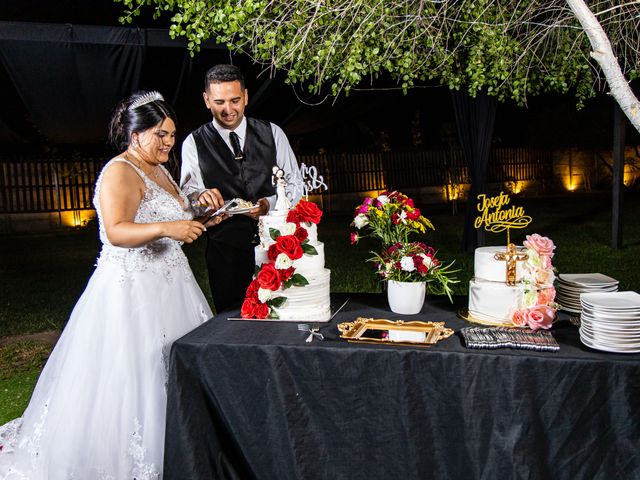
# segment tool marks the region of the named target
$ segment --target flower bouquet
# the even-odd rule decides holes
[[[514,325],[521,326],[527,326],[533,330],[541,329],[549,329],[555,320],[558,306],[555,302],[556,291],[553,285],[555,275],[551,260],[554,254],[555,246],[552,240],[538,234],[526,235],[526,239],[523,243],[529,258],[524,262],[524,276],[523,281],[524,285],[523,308],[511,312],[511,320]]]
[[[373,256],[367,260],[376,264],[377,272],[383,281],[410,282],[425,282],[429,293],[446,294],[451,301],[452,292],[451,285],[458,282],[452,269],[453,262],[445,265],[437,258],[435,249],[420,242],[409,242],[409,235],[414,234],[424,234],[428,229],[435,230],[433,224],[416,208],[413,200],[402,193],[394,191],[384,193],[375,198],[367,198],[356,209],[352,224],[358,232],[351,232],[351,244],[357,244],[361,238],[375,237],[382,243],[382,250],[378,252],[371,252]]]
[[[434,227],[429,220],[422,215],[419,209],[415,207],[413,200],[405,195],[396,191],[383,193],[376,198],[367,198],[356,209],[356,213],[352,224],[360,233],[351,233],[351,243],[356,244],[359,239],[369,236],[376,236],[385,247],[396,243],[407,243],[410,233],[426,233],[427,228],[434,230]],[[368,235],[361,232],[364,227],[369,231]]]
[[[444,265],[437,259],[435,250],[421,242],[404,243],[398,242],[377,253],[372,251],[373,257],[367,260],[374,263],[382,280],[392,280],[400,282],[426,282],[426,286],[429,293],[440,294],[445,294],[452,300],[452,290],[451,285],[459,282],[452,274],[456,272],[452,270],[453,262]]]

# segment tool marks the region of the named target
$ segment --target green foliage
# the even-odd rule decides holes
[[[50,351],[50,346],[30,341],[23,341],[0,347],[0,424],[3,424],[21,415],[27,405],[40,372]]]
[[[511,99],[523,105],[528,96],[544,92],[575,93],[579,105],[594,93],[597,71],[589,56],[590,46],[586,36],[562,0],[472,0],[423,2],[383,0],[113,0],[124,4],[125,12],[120,21],[127,24],[146,7],[154,9],[154,17],[171,14],[170,34],[173,38],[185,37],[192,54],[198,51],[203,41],[211,39],[235,52],[242,52],[275,70],[286,70],[286,83],[305,85],[310,92],[337,95],[384,76],[404,91],[430,79],[455,89],[465,88],[473,97],[482,88],[502,100]],[[638,34],[636,29],[624,22],[625,16],[614,0],[606,0],[595,6],[603,12],[600,18],[611,37],[620,43],[622,51],[619,57],[630,76],[635,77],[638,67]]]

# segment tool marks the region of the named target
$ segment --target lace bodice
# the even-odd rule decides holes
[[[97,180],[93,202],[96,210],[99,224],[99,236],[103,245],[97,263],[98,267],[105,264],[113,264],[124,268],[124,272],[147,270],[152,270],[169,277],[175,268],[182,269],[185,273],[190,274],[187,260],[181,248],[182,242],[167,238],[162,238],[140,247],[132,248],[125,248],[112,245],[109,241],[105,230],[99,201],[103,174],[114,162],[123,162],[131,165],[141,177],[145,184],[144,195],[136,213],[135,223],[149,223],[191,219],[193,215],[186,205],[190,205],[187,198],[172,181],[180,193],[182,205],[177,199],[151,179],[140,169],[132,163],[122,158],[115,158],[106,164]],[[166,170],[167,178],[171,178]]]

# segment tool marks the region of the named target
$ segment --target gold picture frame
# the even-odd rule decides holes
[[[340,337],[345,339],[350,342],[359,343],[385,343],[397,345],[418,346],[430,346],[453,335],[454,331],[450,328],[446,328],[444,322],[405,321],[401,320],[392,321],[385,319],[379,319],[359,317],[354,322],[344,322],[337,325],[338,329],[341,333]],[[397,336],[402,337],[402,333],[406,333],[406,337],[416,333],[424,333],[424,337],[419,340],[393,340],[389,335],[383,336],[385,331],[387,332],[392,331],[401,334]]]

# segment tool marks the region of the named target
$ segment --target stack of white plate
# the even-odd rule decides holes
[[[614,292],[618,290],[619,281],[600,273],[585,273],[581,274],[559,274],[556,283],[556,301],[560,306],[562,310],[572,314],[580,314],[582,309],[580,301],[580,294],[585,293]]]
[[[580,330],[580,338],[583,344],[595,349],[611,352],[626,353],[633,353],[640,352],[640,294],[633,291],[623,291],[619,292],[585,293],[580,296],[582,309]]]

